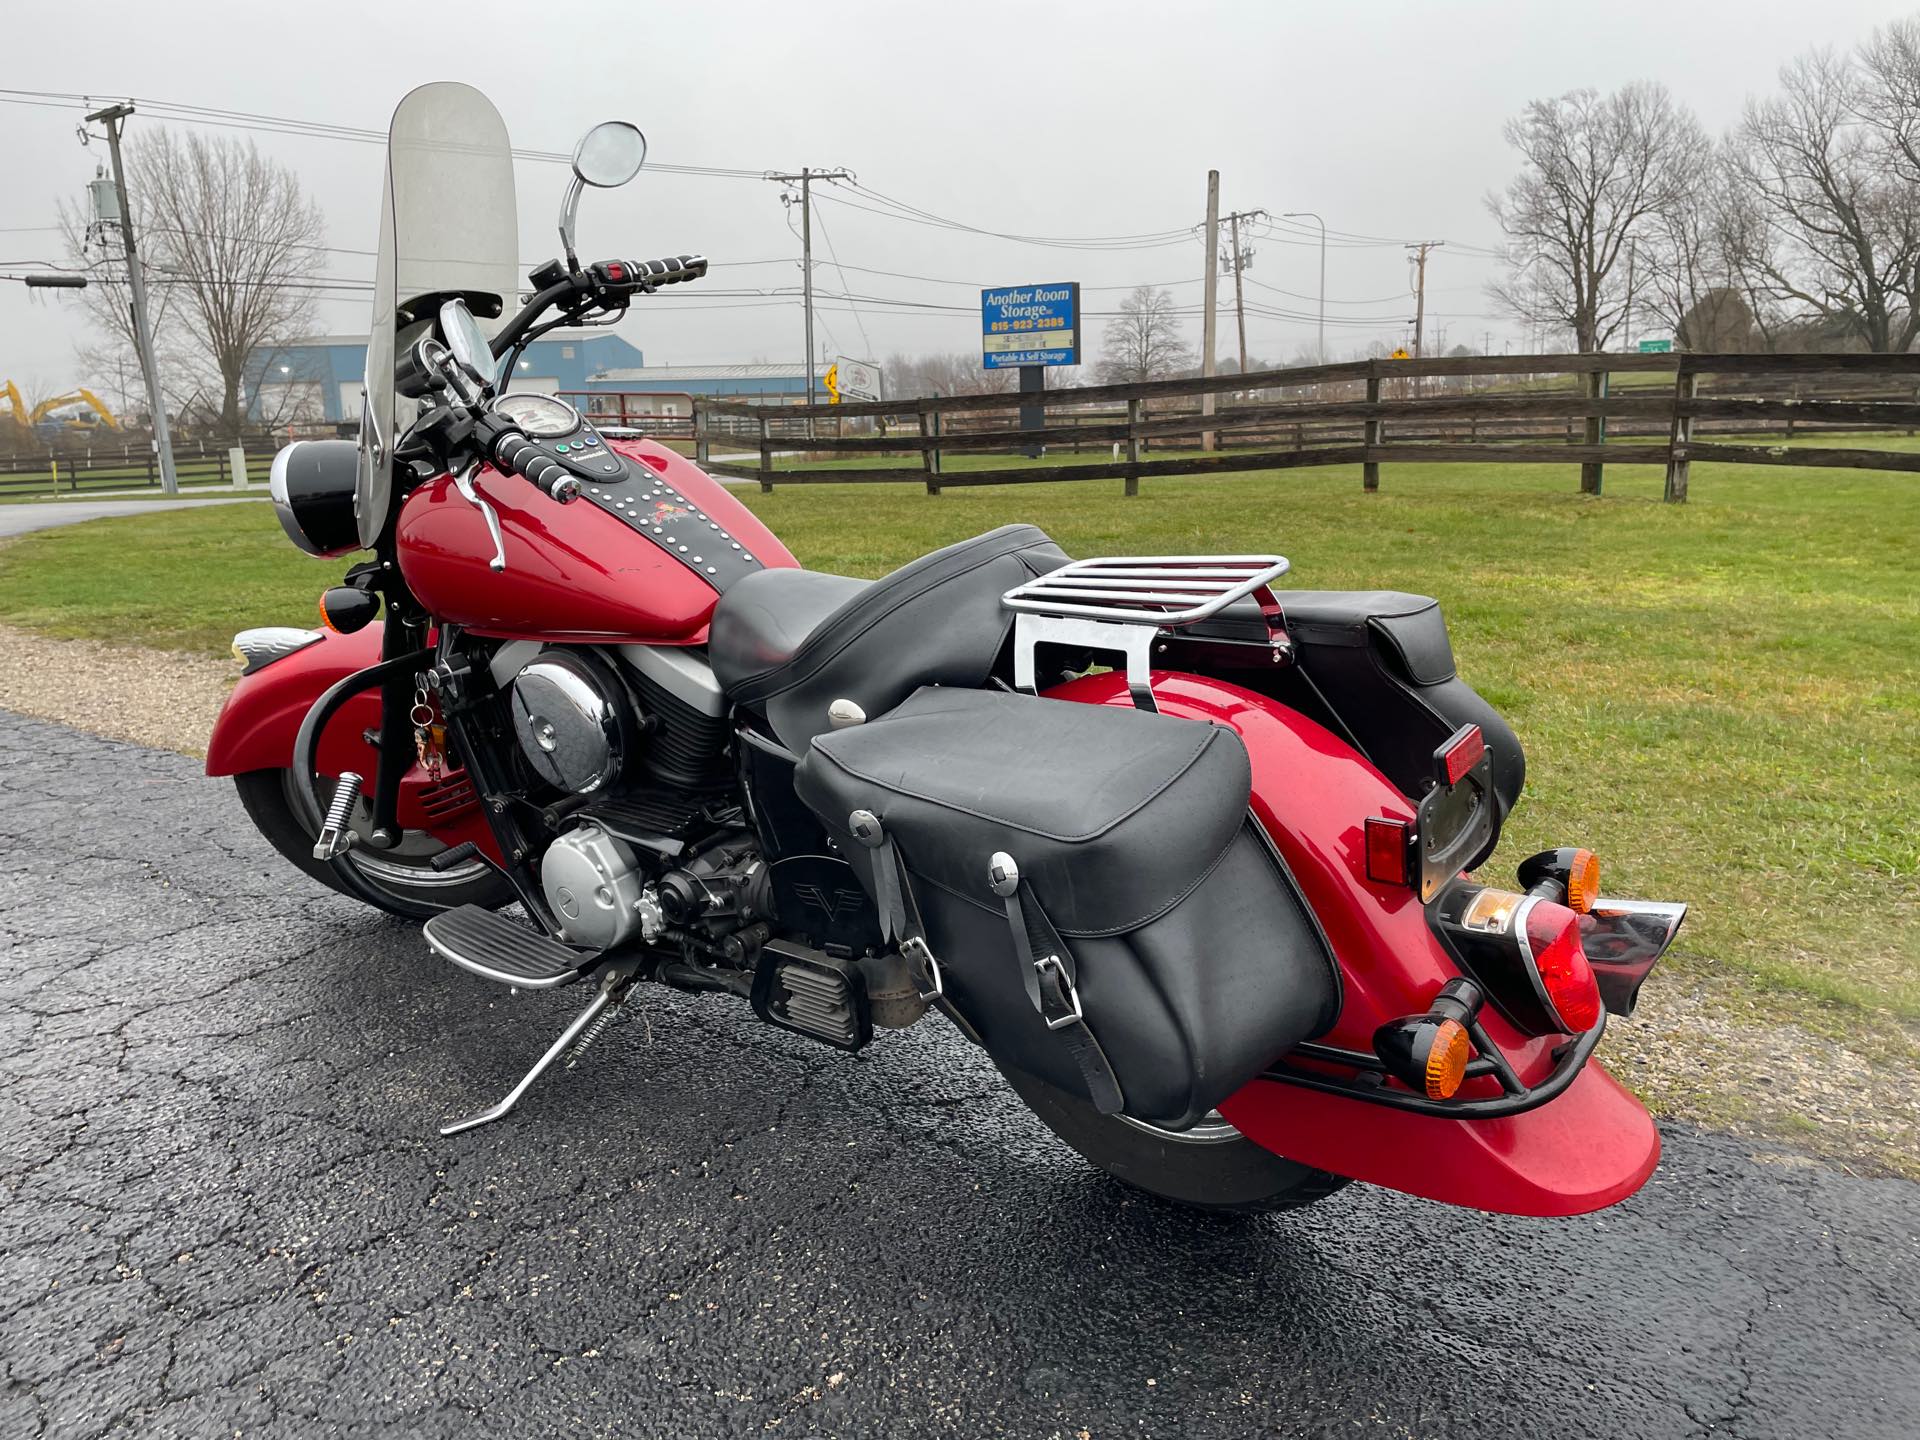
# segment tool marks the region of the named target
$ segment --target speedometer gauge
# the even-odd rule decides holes
[[[567,435],[580,426],[582,417],[571,406],[551,396],[529,392],[507,394],[494,401],[492,408],[519,427],[530,437],[551,438]]]

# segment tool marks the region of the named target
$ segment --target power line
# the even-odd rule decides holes
[[[845,273],[841,266],[823,215],[821,221],[822,234],[837,272],[840,276],[843,288],[849,288]],[[874,359],[874,349],[858,310],[854,309],[854,317],[865,346],[867,359]]]

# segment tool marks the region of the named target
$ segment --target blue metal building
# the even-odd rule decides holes
[[[263,424],[358,424],[367,344],[365,335],[306,337],[255,353],[244,380],[248,419]],[[615,333],[590,331],[556,331],[530,345],[516,368],[513,387],[547,392],[582,391],[611,371],[630,372],[644,365],[644,354]]]

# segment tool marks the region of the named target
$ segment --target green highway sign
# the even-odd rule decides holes
[[[1671,339],[1644,339],[1638,342],[1637,348],[1639,353],[1668,353],[1672,351],[1673,344]]]

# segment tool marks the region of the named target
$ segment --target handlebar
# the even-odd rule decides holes
[[[555,459],[544,453],[522,432],[491,412],[477,418],[476,430],[483,444],[485,454],[502,470],[525,478],[556,501],[566,503],[576,498],[580,490],[580,481]]]
[[[545,284],[507,325],[495,334],[490,345],[496,358],[509,353],[549,309],[559,305],[571,316],[590,311],[594,297],[614,300],[609,309],[624,308],[628,297],[636,293],[649,293],[664,285],[688,282],[705,277],[709,263],[704,256],[683,255],[639,262],[616,260],[597,262],[578,272],[566,273],[558,261],[532,273],[533,284]]]
[[[685,282],[705,277],[709,263],[704,256],[681,255],[673,257],[635,262],[615,260],[599,262],[590,267],[596,278],[611,287],[643,291],[650,291],[663,285]]]

